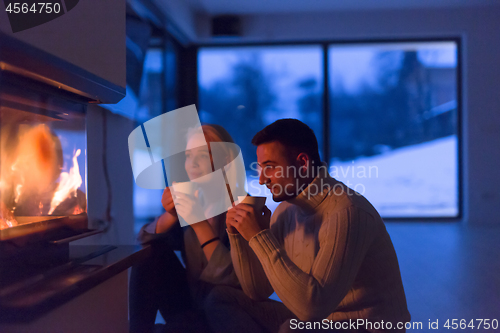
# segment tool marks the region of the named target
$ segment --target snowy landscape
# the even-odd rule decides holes
[[[330,174],[335,178],[345,183],[349,182],[354,189],[364,195],[375,207],[383,217],[455,217],[458,213],[458,177],[457,136],[450,136],[428,142],[393,150],[380,155],[358,159],[352,162],[333,163],[330,167]]]
[[[428,142],[392,150],[376,156],[359,158],[354,161],[330,163],[329,174],[344,183],[366,197],[374,206],[382,217],[455,217],[458,213],[458,177],[457,136],[450,136]],[[278,204],[273,201],[270,192],[264,187],[259,185],[254,171],[248,173],[247,179],[249,192],[253,195],[267,196],[266,204],[273,212]]]

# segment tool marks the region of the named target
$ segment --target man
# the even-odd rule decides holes
[[[211,311],[208,315],[216,331],[229,331],[237,329],[223,326],[231,323],[217,320],[217,316],[237,316],[244,327],[260,327],[262,332],[276,330],[281,325],[280,331],[303,328],[339,328],[343,331],[366,332],[405,332],[404,323],[410,320],[396,254],[382,219],[370,203],[362,196],[328,175],[325,165],[321,164],[316,137],[308,126],[296,119],[282,119],[268,126],[254,136],[252,142],[257,148],[257,159],[261,170],[259,182],[269,188],[275,201],[281,202],[272,216],[269,227],[268,213],[258,217],[250,205],[240,204],[228,212],[226,221],[230,237],[232,261],[243,291],[214,290]],[[274,304],[267,299],[274,290],[284,304]],[[245,293],[247,299],[243,298],[239,293]]]

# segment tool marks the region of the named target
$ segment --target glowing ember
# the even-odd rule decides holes
[[[73,209],[72,215],[77,215],[85,212],[85,210],[81,207],[78,205],[76,207],[75,205],[74,211]]]
[[[9,227],[15,226],[17,225],[17,221],[15,220],[13,215],[11,211],[10,212],[2,201],[0,201],[0,229],[8,228]]]

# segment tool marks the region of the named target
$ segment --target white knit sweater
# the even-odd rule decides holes
[[[262,230],[247,243],[240,234],[230,234],[231,254],[234,268],[243,289],[250,298],[258,300],[267,298],[274,290],[285,305],[302,321],[321,320],[325,318],[337,321],[352,319],[367,319],[371,321],[391,321],[395,327],[397,322],[406,322],[410,319],[395,250],[382,220],[376,210],[367,200],[324,172],[294,199],[280,204],[272,216],[270,229]],[[401,329],[390,332],[405,332]]]

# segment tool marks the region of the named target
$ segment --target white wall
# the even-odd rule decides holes
[[[185,35],[185,37],[192,41],[197,40],[196,23],[197,19],[197,15],[192,9],[190,5],[190,1],[184,0],[161,0],[157,1],[154,1],[162,12],[165,17],[178,29]]]
[[[133,187],[134,182],[128,149],[128,136],[135,127],[134,122],[127,118],[113,113],[96,105],[89,105],[87,111],[87,169],[88,179],[87,186],[88,214],[91,228],[101,228],[97,221],[105,219],[108,195],[103,164],[103,150],[106,145],[106,159],[112,194],[111,209],[112,220],[110,229],[105,233],[83,239],[74,243],[82,245],[101,244],[126,245],[137,244],[134,232]],[[106,125],[107,134],[104,138],[104,116],[106,117],[107,127]]]
[[[16,33],[12,32],[4,6],[0,4],[0,31],[28,43],[78,66],[115,84],[125,88],[126,82],[126,60],[125,56],[126,46],[125,23],[125,0],[81,0],[73,9],[61,16],[51,21],[36,27]]]
[[[243,37],[233,41],[249,42],[254,41],[286,41],[359,39],[392,38],[461,37],[463,42],[463,108],[462,137],[464,201],[464,221],[473,224],[500,224],[499,212],[500,208],[500,150],[500,67],[498,63],[500,56],[500,6],[481,8],[390,10],[324,13],[316,14],[287,14],[243,17]],[[209,20],[198,20],[199,42],[212,42],[217,41],[209,37]]]

